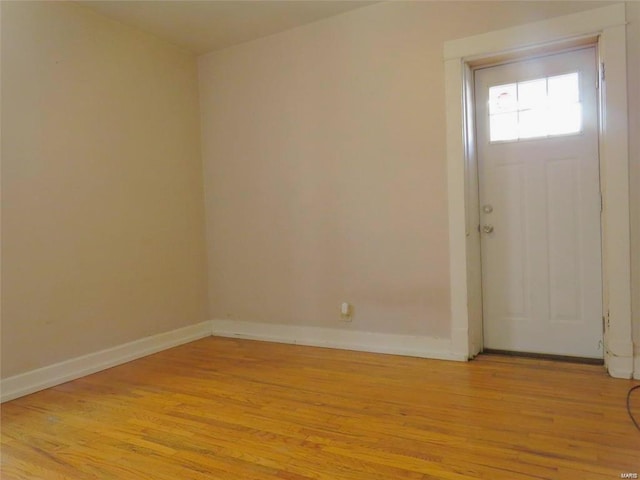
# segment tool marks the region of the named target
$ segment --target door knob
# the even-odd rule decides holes
[[[488,234],[493,232],[494,228],[492,225],[484,225],[482,228],[484,233],[486,233]]]

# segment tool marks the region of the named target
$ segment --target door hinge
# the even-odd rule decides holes
[[[600,67],[600,78],[601,82],[604,82],[605,80],[605,66],[604,62],[601,62]]]
[[[602,214],[603,210],[603,196],[601,192],[600,194],[600,211]]]
[[[603,331],[605,334],[609,331],[610,325],[609,311],[607,310],[602,317],[602,321]]]

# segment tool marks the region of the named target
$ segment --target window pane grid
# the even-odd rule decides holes
[[[523,139],[540,138],[579,133],[582,129],[582,108],[579,98],[579,83],[578,72],[495,86],[489,89],[489,114],[490,142],[516,141]]]

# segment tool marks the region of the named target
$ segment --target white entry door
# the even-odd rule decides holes
[[[602,358],[602,303],[599,159],[598,155],[597,64],[595,49],[590,47],[579,50],[475,70],[475,87],[482,268],[484,348],[490,349],[595,358]]]

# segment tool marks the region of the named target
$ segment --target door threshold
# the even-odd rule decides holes
[[[506,350],[492,349],[485,349],[481,353],[518,357],[530,358],[557,361],[562,362],[595,365],[604,365],[604,359],[600,358],[580,357],[550,354],[527,352],[518,352]]]

